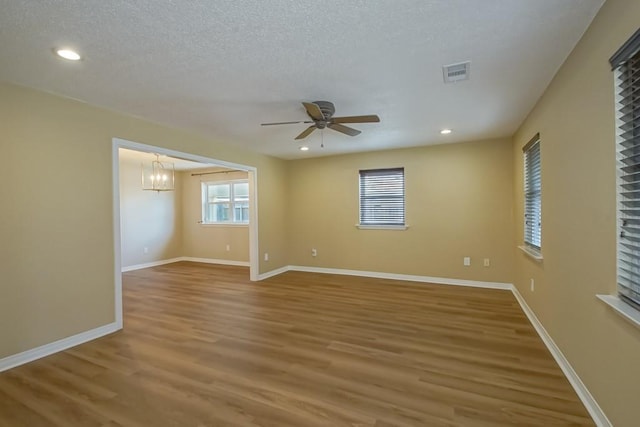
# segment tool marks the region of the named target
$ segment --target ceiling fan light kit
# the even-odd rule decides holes
[[[349,116],[347,117],[333,117],[335,110],[334,104],[328,101],[316,101],[312,102],[302,102],[307,114],[311,120],[269,123],[263,123],[262,126],[307,123],[313,123],[294,139],[299,140],[306,138],[315,130],[328,128],[350,136],[355,136],[361,133],[361,131],[344,125],[343,123],[351,124],[352,123],[375,123],[380,122],[380,118],[376,115]]]

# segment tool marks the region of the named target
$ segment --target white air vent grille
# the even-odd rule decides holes
[[[470,71],[470,61],[460,63],[443,66],[443,74],[444,82],[448,83],[461,81],[469,79]]]

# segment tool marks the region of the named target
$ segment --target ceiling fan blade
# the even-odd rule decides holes
[[[297,140],[304,139],[316,129],[316,127],[317,126],[313,125],[311,126],[310,126],[295,138],[295,140]]]
[[[380,122],[380,118],[376,115],[365,115],[361,116],[336,117],[335,116],[332,120],[333,123],[367,123]]]
[[[311,121],[292,121],[288,122],[282,122],[266,123],[262,123],[261,126],[279,125],[290,124],[309,123],[314,123]]]
[[[324,114],[322,112],[320,108],[317,104],[312,103],[302,102],[309,116],[315,120],[325,120]]]
[[[327,125],[327,126],[332,129],[350,136],[355,136],[361,133],[361,131],[352,128],[336,123],[331,123]]]

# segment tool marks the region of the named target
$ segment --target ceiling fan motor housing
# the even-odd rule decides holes
[[[305,138],[316,129],[320,129],[329,128],[338,132],[351,136],[355,136],[361,133],[360,131],[344,125],[352,123],[376,123],[380,121],[379,117],[375,115],[348,116],[342,117],[333,117],[335,110],[334,104],[327,101],[316,101],[312,102],[302,102],[307,114],[311,120],[286,122],[267,123],[263,123],[262,126],[307,123],[314,123],[306,129],[294,139],[299,140]]]
[[[313,103],[317,105],[323,114],[325,121],[329,121],[335,112],[335,108],[333,103],[326,101],[314,101]]]

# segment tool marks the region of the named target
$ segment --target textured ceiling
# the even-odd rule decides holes
[[[176,127],[180,127],[256,151],[286,158],[293,158],[509,136],[516,130],[602,5],[603,0],[286,0],[180,1],[158,0],[114,1],[95,0],[35,1],[0,0],[0,80],[37,88]],[[307,118],[300,101],[329,100],[336,105],[336,115],[379,114],[382,123],[352,125],[363,133],[352,138],[327,129],[323,132],[325,149],[319,149],[322,133],[317,131],[305,140],[312,150],[300,153],[294,138],[306,125],[260,127],[261,122],[303,120]],[[471,80],[454,84],[443,84],[441,65],[471,60]],[[77,64],[55,58],[52,49],[65,46],[76,48],[85,58]],[[452,135],[440,136],[439,130],[446,127],[454,128]]]

